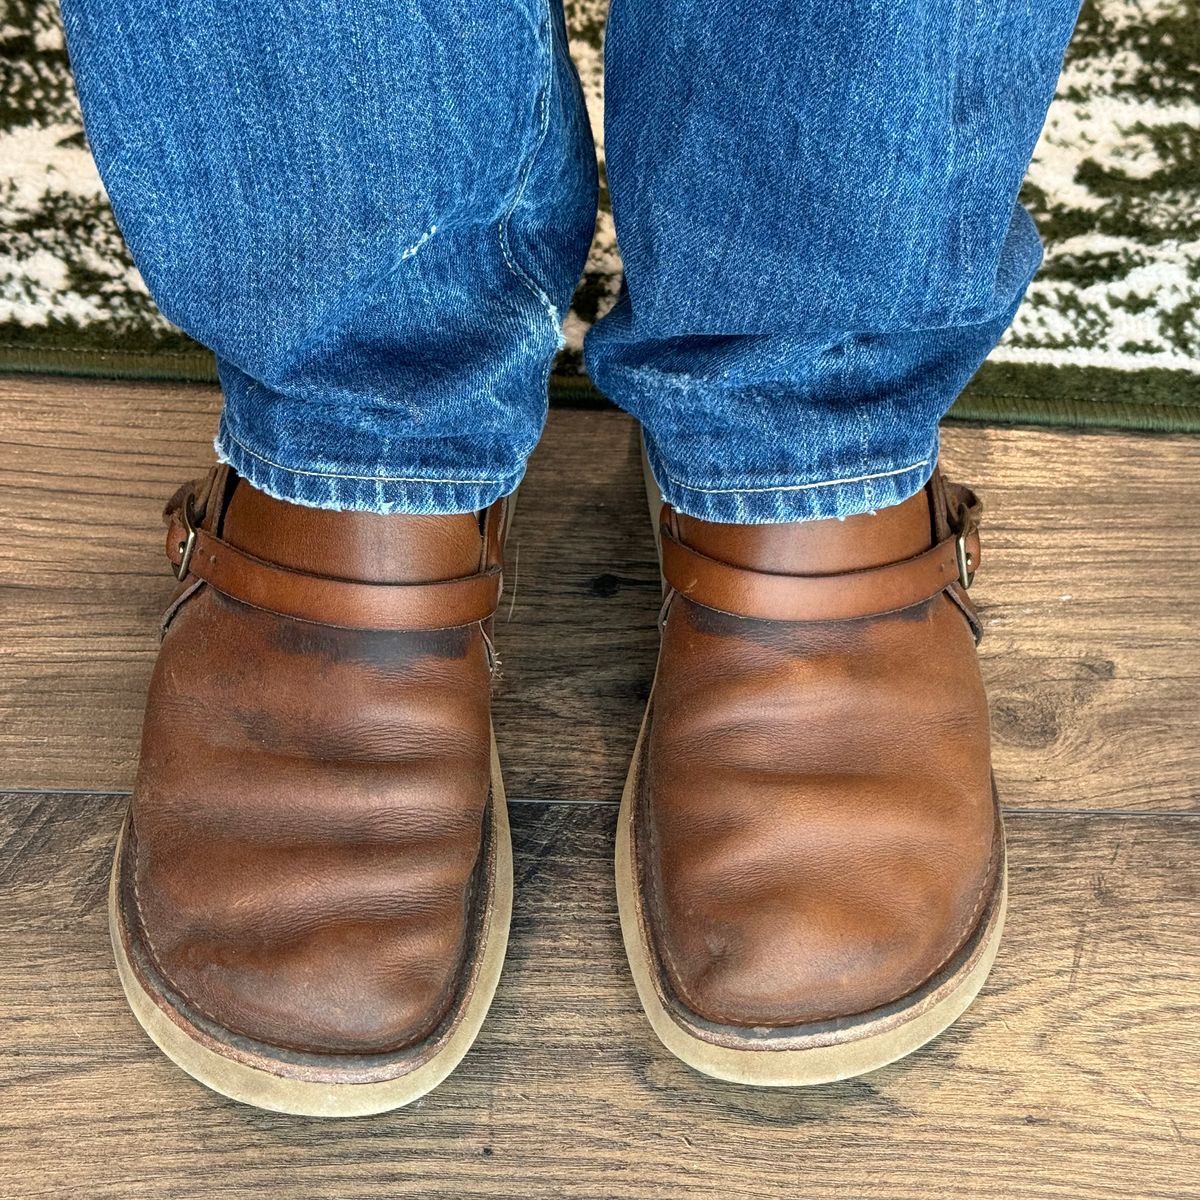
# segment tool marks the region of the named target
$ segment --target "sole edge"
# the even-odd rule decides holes
[[[143,986],[125,948],[121,928],[118,876],[121,842],[116,850],[109,891],[109,930],[118,973],[127,1002],[136,1020],[158,1049],[187,1074],[211,1090],[239,1102],[270,1111],[292,1115],[331,1118],[377,1115],[410,1104],[436,1087],[457,1067],[476,1039],[493,998],[505,958],[512,910],[513,876],[510,828],[494,736],[491,749],[492,795],[491,809],[495,867],[490,910],[474,989],[454,1030],[431,1058],[413,1070],[392,1079],[370,1082],[316,1082],[286,1077],[231,1059],[199,1043],[167,1015],[154,995]]]
[[[719,1080],[760,1087],[817,1086],[856,1077],[887,1066],[921,1048],[942,1033],[967,1010],[986,982],[1000,945],[1007,908],[1007,867],[1005,863],[982,944],[954,978],[949,989],[932,1003],[914,1003],[914,1016],[880,1031],[805,1048],[772,1049],[760,1043],[747,1049],[722,1045],[693,1034],[675,1018],[660,996],[652,954],[646,942],[633,842],[638,775],[649,710],[648,706],[624,790],[618,818],[615,861],[618,908],[623,942],[639,999],[650,1025],[666,1049],[692,1069]],[[870,1022],[871,1014],[864,1014],[863,1024]]]

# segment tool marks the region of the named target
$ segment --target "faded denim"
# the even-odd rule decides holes
[[[226,399],[217,452],[265,492],[304,504],[379,511],[448,512],[478,509],[515,488],[544,423],[548,374],[592,231],[597,193],[593,146],[557,0],[295,0],[285,5],[234,4],[229,0],[62,0],[89,140],[130,248],[163,313],[215,352]],[[920,488],[936,461],[938,421],[1007,326],[1041,257],[1037,236],[1015,198],[1052,93],[1078,0],[858,0],[850,4],[768,0],[752,9],[687,0],[614,0],[606,43],[606,163],[626,279],[618,304],[588,335],[585,358],[598,386],[643,423],[652,467],[668,500],[700,518],[755,522],[843,516],[899,502]]]

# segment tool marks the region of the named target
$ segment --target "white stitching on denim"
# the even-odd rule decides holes
[[[232,433],[226,424],[216,438],[215,447],[218,454],[224,453],[221,444],[222,437],[226,438],[246,454],[268,466],[295,475],[337,480],[426,484],[439,484],[473,486],[495,486],[504,483],[506,479],[439,479],[427,477],[416,477],[381,475],[360,475],[315,471],[292,467],[274,461],[251,449]]]
[[[928,466],[931,460],[927,459],[897,469],[852,477],[792,485],[781,485],[766,487],[724,488],[718,489],[700,488],[681,482],[665,472],[665,476],[671,484],[682,489],[707,494],[742,494],[787,491],[798,491],[859,483],[901,475]]]

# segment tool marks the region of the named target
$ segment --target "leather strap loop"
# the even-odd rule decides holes
[[[710,558],[679,541],[670,528],[670,509],[664,506],[662,525],[662,565],[664,578],[672,589],[694,603],[736,616],[778,621],[839,621],[881,615],[911,607],[949,590],[956,599],[966,600],[966,585],[981,561],[978,527],[979,505],[964,506],[956,532],[924,552],[906,560],[869,569],[830,575],[805,576],[776,574],[741,568]],[[968,579],[959,578],[962,565],[967,566]]]
[[[167,555],[174,567],[185,566],[180,578],[189,574],[239,602],[295,619],[346,628],[388,631],[423,631],[461,626],[485,620],[494,615],[503,582],[498,565],[468,577],[439,582],[415,584],[388,584],[334,579],[307,574],[261,560],[235,547],[203,529],[193,527],[185,514],[192,497],[188,494],[170,515],[166,544]]]

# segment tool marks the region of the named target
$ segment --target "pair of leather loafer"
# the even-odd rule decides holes
[[[278,1111],[340,1117],[395,1109],[429,1091],[455,1067],[478,1033],[501,973],[512,903],[512,861],[504,792],[490,719],[493,630],[510,502],[461,516],[390,516],[303,508],[267,497],[222,465],[168,503],[167,552],[178,578],[149,695],[137,783],[114,861],[109,918],[120,977],[134,1014],[162,1051],[198,1080],[231,1098]],[[712,525],[663,507],[658,515],[665,589],[659,667],[617,823],[617,888],[624,941],[642,1004],[662,1043],[692,1067],[721,1078],[762,1085],[812,1084],[857,1075],[907,1054],[951,1024],[980,989],[996,951],[1004,912],[1004,843],[989,765],[987,709],[974,649],[980,626],[967,591],[979,558],[976,498],[938,475],[902,505],[848,520],[761,526]]]

